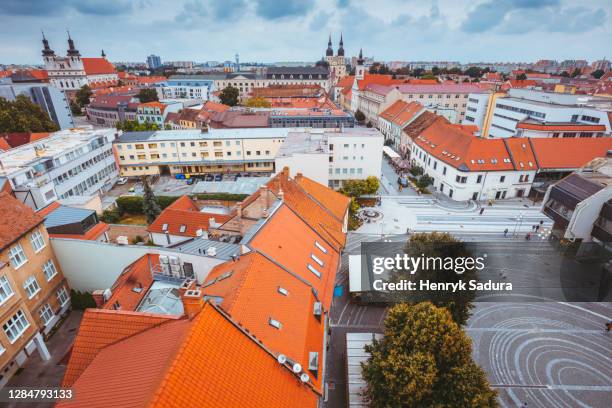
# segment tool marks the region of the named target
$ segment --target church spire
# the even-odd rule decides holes
[[[76,49],[74,45],[74,41],[72,39],[68,30],[67,29],[68,38],[68,42],[69,48],[67,52],[67,55],[70,56],[79,56],[80,58],[80,52]]]
[[[364,61],[363,56],[362,49],[360,48],[359,56],[357,60],[357,65],[363,65]]]
[[[103,49],[102,49],[101,53],[101,57],[104,58],[106,58],[106,55]]]
[[[330,33],[328,42],[328,46],[326,52],[326,56],[333,56],[332,42],[331,39],[331,33]]]
[[[341,35],[339,45],[338,51],[337,55],[340,56],[344,56],[343,39],[342,32]]]
[[[41,30],[42,34],[42,38],[43,48],[42,54],[44,57],[49,56],[53,56],[55,55],[53,50],[50,48],[49,43],[44,34],[44,31]]]

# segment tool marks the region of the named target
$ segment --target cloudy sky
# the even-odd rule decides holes
[[[164,60],[224,61],[239,53],[241,61],[313,61],[323,56],[330,31],[336,48],[339,35],[343,31],[347,56],[355,55],[362,46],[365,55],[381,60],[457,60],[463,62],[486,61],[534,61],[538,59],[588,59],[612,58],[612,1],[607,0],[373,0],[56,0],[0,0],[0,63],[41,63],[40,30],[44,30],[55,52],[65,53],[67,27],[83,56],[97,56],[103,48],[111,61],[144,61],[148,54],[156,53]]]

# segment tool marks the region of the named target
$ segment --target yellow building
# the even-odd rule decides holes
[[[67,312],[70,306],[70,291],[50,245],[48,235],[41,216],[6,192],[0,192],[0,323],[2,327],[0,334],[0,388],[4,385],[31,354],[37,350],[43,360],[48,360],[50,355],[45,343],[44,338]]]

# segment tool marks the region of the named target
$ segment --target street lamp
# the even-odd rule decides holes
[[[523,217],[524,213],[521,211],[517,217],[517,219],[514,228],[513,236],[515,236],[516,238],[517,228],[520,229],[520,226],[522,226]]]

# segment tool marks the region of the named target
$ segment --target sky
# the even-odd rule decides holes
[[[0,63],[41,64],[41,29],[57,54],[65,55],[68,28],[82,56],[99,56],[102,48],[110,61],[145,61],[148,54],[160,55],[163,61],[186,60],[199,62],[232,60],[237,52],[242,62],[315,61],[324,55],[330,32],[335,50],[342,31],[346,56],[356,55],[362,47],[364,55],[383,61],[418,61],[503,62],[510,61],[533,62],[539,59],[586,59],[590,61],[612,56],[612,0],[271,0],[0,0]]]

